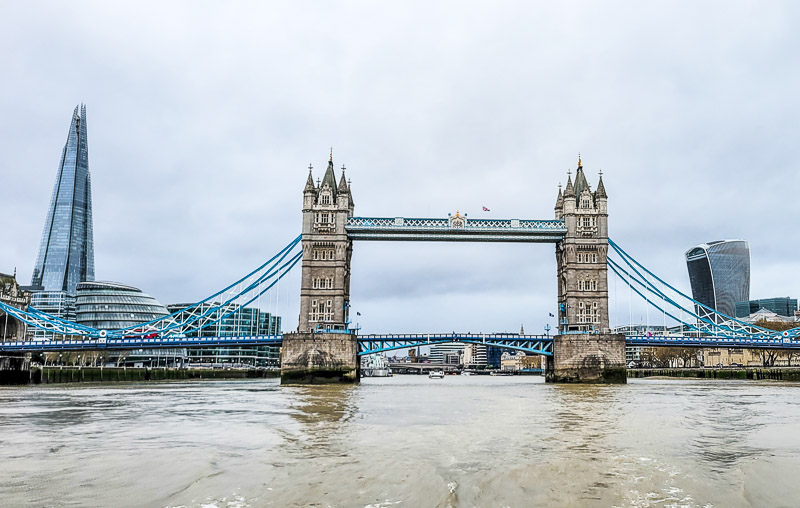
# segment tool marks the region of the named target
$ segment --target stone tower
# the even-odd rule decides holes
[[[300,309],[298,332],[308,332],[318,329],[333,329],[342,330],[347,328],[350,290],[350,260],[352,253],[352,240],[348,239],[345,227],[347,219],[352,216],[354,206],[349,186],[346,180],[343,165],[341,178],[337,186],[331,155],[323,180],[315,185],[310,165],[308,179],[304,189],[302,235],[303,258],[302,263]]]
[[[609,328],[607,272],[606,257],[608,250],[608,221],[607,198],[601,174],[596,191],[592,192],[587,180],[579,157],[574,186],[570,173],[563,194],[560,187],[555,207],[555,218],[565,220],[567,231],[564,240],[556,245],[558,286],[559,332],[579,331],[607,333]]]

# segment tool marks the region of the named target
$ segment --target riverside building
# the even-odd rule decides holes
[[[103,330],[113,330],[131,327],[167,316],[170,312],[158,300],[135,287],[115,282],[88,281],[77,284],[75,302],[75,321],[79,324]],[[121,353],[109,351],[108,362],[143,367],[162,365],[172,367],[183,366],[187,360],[187,348],[158,348],[156,349],[138,349]]]
[[[280,366],[280,346],[235,346],[229,347],[188,348],[189,363],[210,366],[229,366],[272,367],[276,368]],[[237,311],[204,328],[185,333],[189,337],[242,336],[269,335],[276,335],[281,333],[281,317],[275,316],[258,308],[246,307],[237,309]],[[171,304],[166,307],[170,313],[180,311],[193,304]],[[216,304],[207,303],[196,306],[194,311],[201,314],[209,310],[211,306]]]
[[[786,297],[775,297],[777,298],[760,299],[740,302],[736,302],[735,307],[735,317],[740,318],[748,317],[762,309],[765,309],[778,315],[788,317],[793,317],[798,308],[798,303],[797,299]]]

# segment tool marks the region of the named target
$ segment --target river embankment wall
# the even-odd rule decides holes
[[[16,379],[14,383],[2,383],[0,379],[0,384],[50,384],[73,383],[104,383],[203,379],[240,379],[273,378],[279,377],[281,372],[261,369],[203,369],[197,368],[175,369],[151,368],[100,367],[70,367],[64,368],[57,366],[53,367],[31,367],[26,380]]]
[[[627,369],[627,377],[632,378],[665,377],[708,379],[776,380],[787,381],[800,381],[800,368],[788,368],[760,367],[758,368],[668,368],[644,369]]]

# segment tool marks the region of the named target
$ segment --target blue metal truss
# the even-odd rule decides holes
[[[747,338],[739,337],[715,336],[664,336],[654,335],[650,336],[638,335],[626,337],[626,345],[631,346],[664,347],[692,347],[717,348],[777,349],[800,349],[800,341],[787,337],[776,337],[772,336],[752,337]]]
[[[32,341],[0,342],[0,351],[37,352],[97,350],[103,349],[110,350],[154,349],[163,348],[259,346],[280,346],[282,342],[282,335],[261,335],[259,336],[225,336],[203,337],[183,337],[173,336],[148,338],[138,337],[123,338],[64,340]]]
[[[190,337],[172,336],[145,338],[141,337],[95,339],[0,342],[0,352],[39,352],[96,350],[100,349],[117,350],[171,348],[262,346],[281,346],[283,335],[260,335],[256,336],[236,336]],[[407,348],[457,342],[490,346],[548,356],[553,355],[553,337],[540,335],[447,333],[443,334],[404,334],[358,335],[359,356]],[[800,341],[787,337],[753,337],[749,338],[716,336],[685,336],[638,335],[626,337],[626,346],[666,347],[744,348],[753,349],[800,349]]]
[[[362,335],[358,336],[359,356],[401,349],[458,342],[491,346],[543,355],[552,356],[552,337],[541,335],[498,334],[476,334],[446,333],[444,334],[398,334],[376,335]]]

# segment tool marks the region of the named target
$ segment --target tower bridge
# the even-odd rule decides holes
[[[0,299],[0,310],[23,327],[45,330],[57,338],[43,341],[16,338],[0,343],[0,352],[266,345],[281,345],[283,383],[350,382],[358,381],[358,356],[396,349],[453,342],[477,343],[538,354],[547,357],[546,378],[552,382],[625,382],[625,344],[647,346],[702,347],[740,347],[766,349],[800,349],[800,327],[778,333],[729,317],[687,296],[651,272],[608,237],[608,199],[601,173],[596,189],[591,189],[579,158],[574,181],[570,171],[564,190],[559,185],[552,219],[473,219],[459,212],[440,218],[372,217],[354,216],[354,200],[343,170],[337,184],[331,156],[323,178],[315,185],[311,167],[303,192],[302,233],[261,266],[211,296],[165,316],[117,330],[96,329],[47,314],[39,309]],[[349,326],[351,261],[354,243],[358,241],[519,242],[553,244],[556,258],[558,329],[556,336],[450,333],[359,335]],[[280,335],[256,336],[193,337],[194,333],[238,312],[268,292],[299,263],[301,267],[300,310],[297,331]],[[608,268],[638,297],[681,326],[676,335],[625,336],[609,332]]]
[[[368,217],[354,216],[354,200],[343,168],[338,184],[331,155],[322,180],[315,184],[311,166],[303,193],[302,252],[299,325],[296,333],[283,335],[282,365],[285,381],[302,382],[327,378],[354,381],[357,377],[358,340],[355,335],[341,332],[349,329],[351,263],[354,241],[524,242],[555,244],[557,271],[559,335],[538,352],[549,355],[548,379],[552,381],[592,381],[625,382],[625,345],[623,335],[609,334],[607,281],[608,225],[607,196],[601,174],[596,190],[592,192],[579,157],[574,184],[570,172],[564,191],[559,186],[553,219],[472,219],[458,212],[443,218]]]

